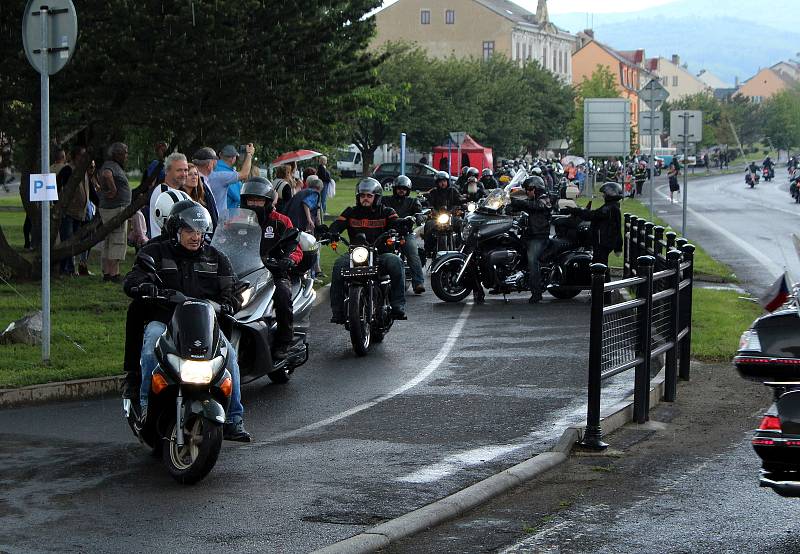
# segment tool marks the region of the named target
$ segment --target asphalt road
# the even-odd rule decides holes
[[[0,411],[0,552],[44,551],[139,552],[151,551],[304,552],[347,538],[376,523],[416,509],[549,448],[569,424],[584,420],[589,298],[585,293],[568,302],[551,299],[532,307],[521,294],[505,305],[500,297],[490,297],[485,305],[445,305],[429,293],[409,299],[409,322],[399,322],[366,359],[353,356],[345,329],[328,323],[330,309],[323,305],[312,317],[311,358],[284,387],[255,382],[243,390],[247,426],[257,439],[252,445],[226,445],[214,470],[203,482],[191,487],[177,485],[129,432],[116,397]],[[630,391],[631,379],[622,376],[608,385],[607,403],[619,400]]]
[[[750,446],[750,436],[771,400],[767,388],[738,378],[730,364],[698,365],[689,383],[681,383],[675,405],[660,405],[651,415],[651,424],[642,426],[631,424],[606,439],[613,446],[603,455],[575,454],[566,464],[456,520],[391,546],[387,551],[393,554],[423,552],[578,553],[589,552],[616,553],[662,552],[701,553],[788,553],[800,551],[800,525],[796,516],[797,499],[785,499],[757,485],[760,462]],[[791,233],[796,232],[800,207],[790,198],[784,172],[779,167],[777,181],[748,189],[739,175],[717,176],[689,181],[688,237],[701,244],[711,255],[730,264],[746,289],[761,294],[787,266],[798,277],[800,264],[792,246]],[[655,207],[658,215],[680,230],[682,203],[670,204],[666,182],[658,180]]]

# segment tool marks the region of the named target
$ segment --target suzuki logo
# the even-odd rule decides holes
[[[202,341],[198,340],[197,340],[192,344],[196,347],[199,347],[203,345]]]

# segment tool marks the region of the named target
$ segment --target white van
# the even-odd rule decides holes
[[[363,161],[361,152],[356,145],[352,144],[345,150],[339,150],[337,153],[336,168],[343,177],[355,177],[363,174]]]

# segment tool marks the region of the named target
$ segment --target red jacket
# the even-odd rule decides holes
[[[269,252],[277,243],[286,230],[294,227],[291,220],[286,216],[273,209],[270,213],[266,222],[262,226],[262,236],[260,246],[260,254],[263,259]],[[303,253],[299,243],[294,250],[288,257],[296,264],[300,263],[303,257]]]

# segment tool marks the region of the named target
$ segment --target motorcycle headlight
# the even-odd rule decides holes
[[[445,225],[449,223],[451,218],[450,214],[446,213],[442,213],[437,216],[437,223],[440,225]]]
[[[462,240],[466,242],[470,234],[472,229],[472,225],[466,223],[463,227],[461,232]]]
[[[224,357],[220,356],[216,357],[211,360],[185,360],[173,354],[168,354],[167,359],[177,370],[183,383],[200,384],[206,384],[210,383],[215,373],[220,370],[224,363]]]
[[[357,247],[352,250],[351,254],[351,258],[354,264],[362,264],[366,263],[369,257],[369,252],[367,248],[361,247]]]
[[[472,213],[475,212],[478,206],[477,203],[470,201],[467,205],[467,211],[468,213]]]
[[[761,351],[761,346],[757,331],[753,329],[746,331],[741,335],[739,345],[739,350],[748,351]]]
[[[252,288],[248,288],[241,293],[242,305],[243,309],[248,304],[252,298],[254,289]]]

